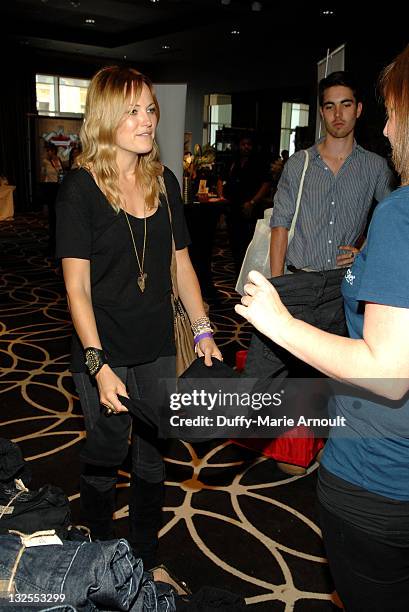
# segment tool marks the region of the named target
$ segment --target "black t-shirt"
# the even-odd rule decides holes
[[[168,210],[165,199],[161,197],[161,204],[153,215],[147,218],[147,231],[144,270],[147,274],[145,292],[141,292],[137,284],[139,270],[129,228],[123,211],[116,213],[90,174],[82,168],[71,172],[64,180],[59,191],[57,203],[57,257],[85,259],[90,260],[91,290],[93,307],[101,343],[111,366],[135,365],[151,361],[162,355],[175,354],[171,297],[171,233]],[[169,169],[165,167],[164,176],[172,217],[174,239],[177,250],[186,247],[190,241],[184,215],[184,211],[177,179]],[[74,332],[72,347],[71,369],[75,372],[85,371],[83,350],[78,337]],[[140,260],[142,252],[144,233],[144,220],[128,215]]]

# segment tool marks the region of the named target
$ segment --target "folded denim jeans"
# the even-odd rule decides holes
[[[65,594],[64,606],[72,605],[79,612],[93,612],[97,610],[114,611],[151,612],[161,610],[171,612],[175,609],[173,593],[163,597],[158,601],[155,584],[150,574],[144,573],[142,561],[134,557],[126,540],[122,539],[103,542],[73,542],[63,541],[62,545],[56,544],[31,547],[25,549],[18,564],[14,578],[15,593]],[[0,581],[9,581],[17,557],[22,546],[21,540],[17,535],[0,536]]]

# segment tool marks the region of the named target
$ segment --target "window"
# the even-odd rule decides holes
[[[54,77],[45,75],[36,75],[36,90],[37,110],[43,112],[54,111],[56,110],[55,103],[55,92]]]
[[[203,145],[207,144],[214,145],[216,142],[216,132],[226,127],[231,127],[232,113],[231,95],[211,94],[205,96],[204,105],[204,120],[203,141]]]
[[[280,152],[284,149],[288,150],[291,156],[295,151],[295,142],[294,144],[295,130],[298,127],[304,127],[308,126],[309,114],[309,105],[299,103],[283,102],[282,105],[281,128],[280,147]]]
[[[37,109],[40,114],[53,116],[76,115],[83,115],[85,108],[85,102],[87,91],[90,81],[83,79],[68,78],[64,77],[49,75],[42,75],[36,74],[36,89]]]

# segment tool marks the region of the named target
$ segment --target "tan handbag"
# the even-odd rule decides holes
[[[159,177],[159,181],[166,198],[172,236],[172,257],[171,262],[172,296],[172,303],[174,318],[174,327],[176,350],[176,375],[178,377],[190,366],[197,356],[194,350],[194,340],[188,315],[179,297],[177,285],[177,265],[175,252],[176,252],[173,234],[172,216],[167,196],[166,188],[163,177]]]

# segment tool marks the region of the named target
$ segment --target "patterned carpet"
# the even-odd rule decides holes
[[[225,440],[193,445],[172,440],[167,457],[167,483],[164,526],[161,532],[161,551],[164,561],[195,590],[204,585],[213,585],[242,595],[253,612],[270,611],[322,612],[339,609],[323,551],[315,504],[316,463],[301,477],[287,477],[277,469],[274,461],[241,448]],[[71,324],[67,310],[62,278],[56,265],[46,254],[47,240],[46,222],[40,213],[33,213],[0,223],[1,256],[0,313],[0,435],[18,443],[33,472],[32,488],[51,483],[62,487],[70,498],[74,522],[79,522],[78,485],[79,469],[78,450],[84,436],[83,419],[68,370]],[[234,312],[233,269],[223,230],[218,230],[212,268],[214,282],[219,292],[218,300],[209,300],[211,317],[217,331],[216,339],[228,364],[233,365],[235,352],[248,344],[250,329]],[[116,516],[117,534],[126,536],[128,467],[125,462],[119,478]]]

